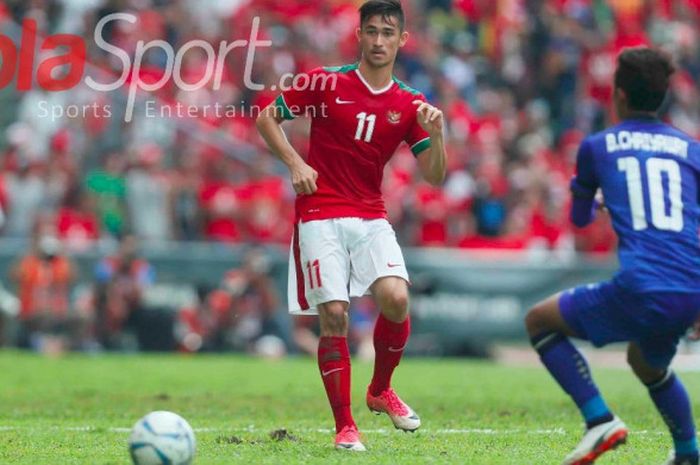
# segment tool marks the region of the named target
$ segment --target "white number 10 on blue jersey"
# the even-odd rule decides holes
[[[682,186],[680,168],[679,164],[675,160],[660,158],[648,158],[645,165],[647,177],[651,216],[651,222],[656,229],[679,232],[683,230],[684,225],[682,196],[681,195]],[[648,221],[646,216],[640,164],[639,159],[632,157],[618,158],[618,169],[626,174],[627,187],[634,230],[640,231],[648,228]],[[668,215],[666,211],[665,195],[662,176],[666,174],[668,181],[668,197],[671,203]]]

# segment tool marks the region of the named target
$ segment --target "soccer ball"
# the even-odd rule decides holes
[[[188,422],[175,413],[164,411],[156,411],[148,414],[139,420],[133,427],[128,441],[129,449],[134,465],[191,465],[195,452],[195,439],[193,431]]]

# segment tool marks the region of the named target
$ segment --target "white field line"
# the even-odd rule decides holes
[[[566,431],[562,428],[529,430],[521,429],[506,429],[470,428],[457,428],[455,429],[423,429],[419,430],[422,434],[435,435],[511,435],[516,434],[539,435],[565,435]],[[4,431],[30,431],[39,432],[43,431],[90,432],[99,431],[104,429],[93,426],[60,427],[56,426],[43,428],[39,427],[24,426],[0,425],[0,433]],[[262,429],[252,426],[242,428],[194,428],[195,433],[268,433],[269,429]],[[323,428],[288,428],[288,432],[301,434],[316,433],[331,434],[336,430]],[[395,433],[395,429],[363,429],[361,433],[368,434],[386,435]],[[631,434],[640,436],[665,435],[669,433],[663,431],[655,431],[641,430],[631,432]],[[103,430],[111,433],[124,434],[131,432],[131,428],[122,427],[111,427]]]

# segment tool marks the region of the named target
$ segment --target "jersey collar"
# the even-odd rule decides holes
[[[365,79],[360,72],[359,68],[355,68],[355,72],[360,80],[370,92],[374,95],[379,95],[385,93],[393,87],[394,83],[393,77],[388,85],[381,89],[374,89]]]

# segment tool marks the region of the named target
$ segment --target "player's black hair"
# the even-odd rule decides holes
[[[369,0],[362,5],[359,10],[360,14],[360,22],[361,28],[371,18],[375,16],[380,15],[384,21],[389,22],[389,18],[394,18],[397,20],[400,30],[403,31],[405,24],[405,15],[400,0]]]
[[[661,51],[645,47],[637,47],[624,50],[618,57],[618,65],[615,74],[615,87],[623,90],[627,97],[629,109],[633,111],[654,112],[658,110],[665,98],[669,87],[670,79],[675,70],[670,57]]]

